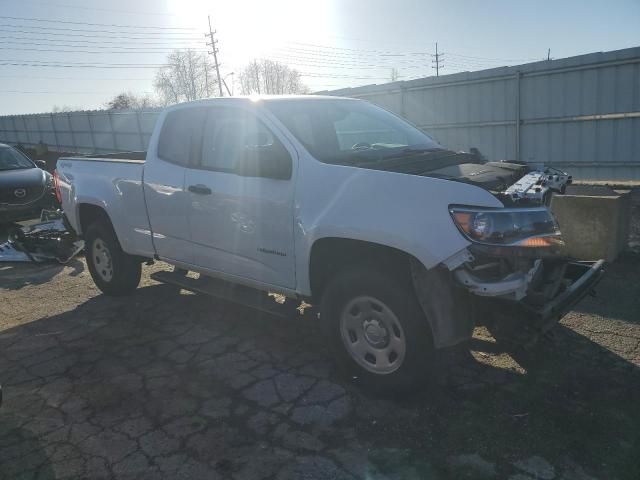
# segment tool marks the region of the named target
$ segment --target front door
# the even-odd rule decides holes
[[[293,149],[287,148],[255,111],[238,107],[224,107],[209,108],[204,126],[201,153],[197,167],[187,169],[184,186],[189,193],[189,220],[195,264],[213,271],[276,286],[292,289],[295,285],[293,222],[293,202],[294,188],[292,178],[278,179],[259,173],[260,168],[240,168],[241,164],[247,167],[247,162],[260,162],[266,155],[275,152],[293,164]]]

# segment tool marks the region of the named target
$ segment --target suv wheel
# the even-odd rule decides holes
[[[141,262],[133,256],[127,254],[123,251],[111,226],[102,221],[98,221],[89,226],[85,234],[85,249],[88,268],[96,286],[106,295],[118,296],[130,294],[137,288],[141,277]]]
[[[370,389],[392,393],[413,390],[423,385],[429,378],[433,360],[433,344],[428,323],[413,293],[413,286],[398,275],[392,275],[363,267],[340,272],[328,285],[321,303],[321,319],[326,329],[335,355],[347,374]]]

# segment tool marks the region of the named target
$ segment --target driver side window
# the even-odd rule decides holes
[[[236,172],[239,164],[248,157],[257,159],[261,151],[271,148],[278,141],[267,127],[254,115],[241,109],[219,107],[209,109],[204,127],[201,160],[201,167],[206,169],[232,173]]]

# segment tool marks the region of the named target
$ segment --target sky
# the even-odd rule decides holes
[[[209,14],[218,43],[221,72],[229,84],[237,83],[236,74],[253,58],[268,58],[285,63],[301,72],[304,83],[313,91],[389,82],[392,68],[396,68],[399,81],[435,75],[432,61],[437,41],[439,52],[443,53],[441,75],[544,60],[550,47],[552,59],[640,46],[640,0],[579,1],[575,0],[536,1],[408,0],[109,0],[0,0],[0,115],[49,112],[56,106],[77,109],[99,109],[118,93],[153,94],[153,77],[171,49],[188,47],[204,51]]]

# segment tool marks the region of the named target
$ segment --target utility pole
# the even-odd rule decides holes
[[[208,16],[209,34],[205,34],[205,37],[209,37],[210,43],[205,44],[208,46],[211,46],[212,50],[209,54],[213,54],[216,71],[219,89],[219,93],[221,98],[223,95],[222,83],[220,75],[219,66],[217,56],[218,50],[216,46],[217,41],[214,38],[214,34],[217,32],[212,31],[210,16]],[[206,66],[205,68],[205,75],[206,73]],[[205,79],[208,81],[208,78]]]
[[[206,94],[208,98],[210,96],[209,85],[208,66],[208,60],[205,59],[204,67],[205,71],[205,82]]]
[[[551,60],[550,55],[550,48],[548,48],[547,61]]]
[[[439,76],[439,69],[444,67],[445,66],[440,64],[444,61],[443,60],[444,54],[438,52],[438,44],[436,41],[435,46],[435,54],[430,55],[433,57],[432,62],[432,63],[436,65],[431,67],[435,69],[436,69],[436,76]]]

